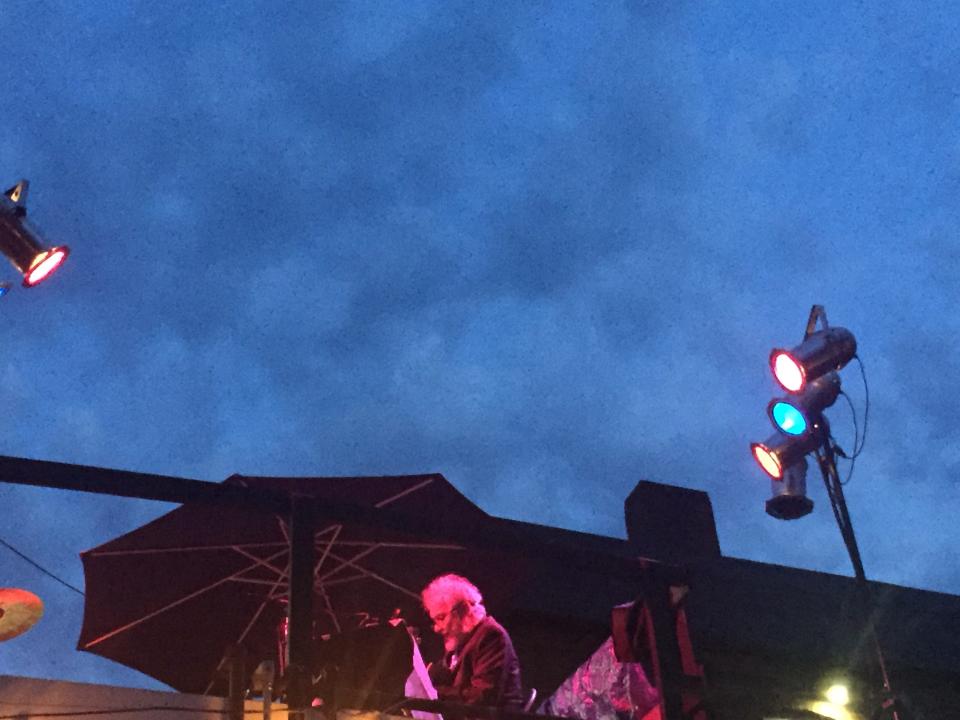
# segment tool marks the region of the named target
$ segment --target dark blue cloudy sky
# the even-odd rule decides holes
[[[81,2],[6,0],[0,5],[3,68],[0,181],[31,180],[30,216],[52,241],[70,243],[74,253],[60,273],[38,289],[16,289],[1,302],[2,454],[217,480],[233,473],[287,475],[441,473],[490,513],[622,537],[622,500],[641,478],[709,491],[724,554],[850,575],[849,563],[818,478],[811,473],[812,516],[788,525],[763,514],[769,485],[749,457],[748,444],[771,433],[763,408],[774,390],[765,365],[771,346],[797,343],[813,303],[856,334],[871,386],[868,442],[847,492],[869,577],[960,594],[957,563],[960,444],[953,425],[960,396],[958,291],[960,207],[960,18],[951,2],[453,2]],[[0,537],[79,587],[83,581],[78,553],[167,510],[170,506],[0,484]],[[0,672],[156,687],[156,683],[107,661],[74,651],[83,600],[0,546],[0,585],[30,588],[46,600],[47,615],[34,630],[0,647]],[[830,413],[840,444],[853,447],[851,413],[842,399]],[[842,373],[860,414],[865,394],[854,366]]]

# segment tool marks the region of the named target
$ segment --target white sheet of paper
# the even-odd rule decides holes
[[[431,680],[416,641],[411,634],[412,644],[412,662],[413,670],[408,677],[405,683],[405,697],[435,700],[439,697]],[[442,720],[442,716],[438,714],[419,711],[412,711],[413,717],[417,720]]]

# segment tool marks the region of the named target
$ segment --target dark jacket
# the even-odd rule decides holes
[[[433,663],[430,669],[431,678],[438,692],[439,700],[469,704],[492,706],[518,710],[522,708],[523,701],[519,662],[509,636],[503,627],[488,615],[473,630],[454,654],[455,660],[451,668],[446,661]]]

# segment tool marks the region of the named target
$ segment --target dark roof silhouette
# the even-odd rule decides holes
[[[387,550],[379,545],[366,554],[362,569],[378,578],[407,588],[401,599],[410,622],[426,624],[415,594],[432,572],[455,571],[469,576],[484,592],[489,609],[509,628],[524,667],[525,681],[547,696],[609,636],[611,608],[639,596],[646,568],[663,567],[689,589],[685,607],[695,651],[713,685],[749,695],[751,682],[807,687],[829,668],[863,669],[868,683],[874,650],[865,634],[865,614],[858,604],[853,578],[721,556],[708,498],[701,492],[643,481],[627,500],[629,541],[489,516],[439,474],[389,477],[287,478],[232,476],[227,484],[275,489],[387,510],[409,522],[403,532],[356,527],[338,537],[358,542],[368,530],[376,543],[401,537],[421,543],[452,543],[461,549],[439,560]],[[960,685],[960,597],[879,583],[870,583],[880,635],[893,676],[953,707],[956,697],[943,689]],[[221,529],[210,521],[209,507],[185,506],[83,555],[91,604],[117,590],[137,599],[137,590],[119,590],[97,564],[105,553],[159,543],[211,543]],[[250,510],[224,509],[215,514],[245,532],[244,540],[276,538],[276,522],[255,528]],[[109,632],[111,622],[88,609],[80,646]],[[118,660],[129,661],[134,644],[119,651]],[[182,680],[173,686],[197,690],[195,681]],[[131,564],[118,577],[126,581],[136,568]],[[88,649],[102,650],[124,633]],[[363,592],[352,599],[363,603]],[[213,654],[204,662],[216,664]]]

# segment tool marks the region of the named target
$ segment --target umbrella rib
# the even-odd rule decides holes
[[[383,507],[401,498],[433,483],[434,479],[431,477],[412,486],[398,493],[375,504],[374,507],[378,509]]]
[[[334,612],[330,598],[325,589],[321,584],[320,589],[325,602],[327,611],[329,614],[332,620],[337,633],[341,633],[342,631],[340,624],[335,612]]]
[[[315,565],[314,570],[314,577],[316,578],[319,574],[322,567],[328,556],[340,533],[343,527],[342,523],[334,526],[330,526],[334,528],[331,538],[325,544],[323,553]]]
[[[332,580],[328,580],[317,586],[322,589],[328,587],[336,586],[363,579],[368,576],[362,573],[353,576],[345,577]]]
[[[281,581],[274,582],[270,592],[265,600],[262,602],[246,627],[239,636],[236,642],[239,644],[243,642],[245,638],[256,622],[269,601],[272,599],[272,593],[279,587]],[[216,676],[209,681],[204,691],[203,695],[208,695],[212,689],[216,681]]]
[[[285,522],[281,516],[275,514],[275,518],[277,521],[282,535],[283,535],[285,544],[289,544],[290,538],[288,523]],[[336,524],[332,524],[320,530],[315,531],[315,536],[326,533],[332,530],[337,534],[342,525]]]
[[[248,578],[239,577],[233,578],[233,582],[250,585],[267,586],[274,586],[278,581],[273,579],[268,579]]]
[[[369,545],[366,551],[355,555],[351,560],[356,561],[379,548],[409,548],[435,550],[465,550],[465,546],[457,545],[432,544],[398,543],[375,543]],[[339,585],[373,575],[361,567],[359,575],[335,579],[329,579],[334,575],[342,571],[348,562],[334,555],[342,564],[332,570],[326,575],[317,579],[321,588],[325,585]],[[340,542],[341,545],[356,545],[357,543]]]
[[[240,576],[249,569],[249,567],[238,571],[190,594],[133,621],[111,631],[85,644],[83,649],[88,649],[114,636],[132,628],[156,616],[165,612]],[[270,557],[271,560],[283,554],[286,549]]]
[[[350,560],[339,557],[331,552],[330,555],[340,562],[342,567],[348,565],[359,571],[363,575],[379,581],[415,599],[420,599],[420,595],[409,590],[401,586],[378,574],[366,569]],[[365,555],[370,553],[364,552],[353,559],[356,560]]]
[[[155,548],[120,550],[92,551],[85,554],[88,556],[97,556],[101,557],[108,556],[138,555],[180,552],[214,551],[241,548],[264,548],[286,546],[286,542],[265,542],[263,543],[248,543],[237,545],[215,545],[185,546],[166,548]]]
[[[250,631],[269,601],[270,599],[270,595],[268,598],[262,602],[248,624],[238,638],[236,643],[242,643],[245,638]],[[280,584],[280,582],[276,582],[271,590],[271,594]]]
[[[347,564],[370,577],[381,579],[362,567],[354,564],[357,561],[370,554],[380,548],[408,548],[438,550],[466,550],[464,546],[459,545],[437,544],[397,543],[373,543],[341,542],[340,545],[361,546],[366,546],[364,550],[353,556],[350,561],[334,554],[329,547],[325,552],[324,559],[329,555],[340,562],[341,564],[329,571],[326,575],[316,578],[321,585],[330,578],[343,570]],[[420,595],[410,595],[418,598]]]
[[[319,578],[321,584],[327,579],[341,571],[345,565],[349,564],[358,569],[363,569],[351,564],[354,562],[370,554],[377,549],[380,545],[374,544],[353,556],[350,562],[336,555],[331,550],[327,553],[342,564],[334,568],[325,575]]]
[[[465,550],[466,546],[455,544],[431,543],[411,543],[389,542],[382,542],[374,544],[378,547],[383,548],[401,548],[424,549],[447,550]],[[349,544],[341,541],[340,545],[347,545]]]
[[[234,548],[237,552],[251,560],[257,565],[264,567],[269,570],[275,572],[278,576],[278,583],[282,581],[287,575],[287,571],[272,565],[269,561],[265,560],[243,550],[241,546],[235,546]],[[251,566],[248,570],[253,568],[255,566]]]
[[[283,517],[279,515],[275,515],[280,531],[284,538],[285,543],[289,545],[290,539],[288,524],[284,521]]]
[[[342,547],[351,548],[357,547],[362,548],[400,548],[448,550],[465,550],[466,546],[458,544],[442,543],[424,543],[404,542],[348,540],[340,540],[336,543]]]

